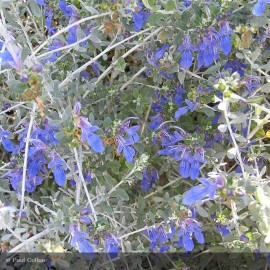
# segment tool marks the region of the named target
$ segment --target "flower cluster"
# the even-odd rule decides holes
[[[96,130],[100,129],[96,126],[91,125],[91,124],[86,117],[79,116],[81,107],[81,105],[78,101],[74,106],[74,117],[75,125],[80,129],[81,133],[80,141],[84,142],[88,142],[86,143],[91,147],[94,152],[100,153],[104,152],[104,145],[102,141],[99,136],[94,133]]]
[[[205,151],[203,147],[197,146],[194,147],[194,153],[193,155],[191,147],[179,142],[189,135],[182,131],[181,134],[179,132],[175,131],[172,133],[164,128],[159,135],[163,148],[157,152],[161,155],[167,155],[172,157],[176,161],[181,161],[179,165],[179,173],[182,177],[186,178],[190,177],[191,180],[195,180],[199,177],[200,169],[200,164],[206,162],[204,155]]]
[[[132,126],[130,126],[130,121],[125,121],[120,125],[118,133],[115,137],[115,140],[117,144],[117,153],[119,154],[123,153],[124,156],[128,162],[134,162],[135,150],[132,146],[133,145],[139,142],[139,136],[137,133],[140,127],[138,125]]]
[[[150,249],[153,250],[159,246],[159,251],[162,252],[170,250],[172,248],[172,244],[175,243],[178,247],[183,249],[184,251],[188,252],[192,251],[195,247],[193,237],[194,236],[198,243],[203,244],[204,242],[204,236],[201,227],[203,225],[194,218],[187,218],[184,220],[177,219],[175,220],[171,219],[168,223],[169,226],[165,225],[160,225],[156,228],[147,229],[143,232],[148,236],[150,241],[151,241],[150,245]]]
[[[141,183],[141,188],[146,191],[152,188],[153,184],[155,184],[158,179],[159,179],[158,170],[156,168],[152,168],[149,175],[149,168],[147,167],[144,171],[142,175],[143,177]]]
[[[201,178],[198,180],[202,183],[199,185],[195,186],[186,192],[183,198],[183,204],[187,205],[191,205],[197,202],[201,202],[206,196],[209,196],[209,199],[213,200],[217,190],[224,187],[225,183],[224,179],[220,176],[221,177],[217,177],[215,182],[213,182],[209,179],[205,178]]]
[[[34,192],[37,186],[43,183],[44,179],[43,179],[49,169],[53,172],[55,181],[58,186],[63,186],[66,181],[65,171],[66,165],[65,161],[60,158],[56,151],[50,150],[50,146],[59,144],[59,140],[55,138],[55,134],[58,129],[59,128],[49,125],[49,119],[45,118],[43,122],[44,129],[34,124],[29,140],[31,144],[29,148],[27,160],[27,173],[25,181],[26,191],[29,192]],[[25,151],[26,141],[29,125],[27,122],[22,122],[23,128],[17,132],[19,139],[19,144],[15,146],[7,136],[12,133],[2,130],[2,144],[7,151],[17,155]],[[22,180],[23,176],[23,170],[18,160],[14,159],[12,163],[13,168],[10,169],[1,177],[5,177],[10,180],[10,184],[16,192],[19,192],[19,184]]]

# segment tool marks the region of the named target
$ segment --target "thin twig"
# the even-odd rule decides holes
[[[59,86],[59,87],[63,87],[65,85],[78,73],[79,73],[84,70],[102,56],[111,50],[122,44],[131,39],[137,36],[149,31],[153,27],[150,27],[135,34],[123,40],[122,40],[115,44],[110,47],[108,47],[96,56],[89,61],[84,64],[80,67],[67,76],[67,78],[60,83]]]
[[[36,59],[38,59],[42,58],[47,55],[49,55],[56,52],[67,49],[71,49],[82,42],[90,38],[91,36],[91,34],[90,34],[85,37],[69,45],[64,46],[50,51],[44,53],[36,57]]]
[[[38,239],[39,239],[44,236],[50,232],[50,229],[45,229],[44,231],[39,233],[35,235],[30,238],[26,239],[25,241],[13,248],[7,253],[7,257],[14,255],[9,253],[14,253],[18,251],[25,246],[37,240]]]
[[[130,78],[130,80],[125,83],[120,89],[120,91],[123,91],[128,85],[132,83],[134,79],[144,72],[147,68],[148,67],[144,67],[142,68]]]
[[[134,167],[129,174],[116,185],[108,192],[108,196],[109,195],[114,192],[117,188],[125,182],[126,182],[127,178],[128,180],[130,176],[135,172],[136,168],[135,165]]]
[[[138,44],[129,50],[124,54],[120,57],[124,59],[133,52],[143,45],[153,36],[159,32],[162,28],[162,27],[157,28],[154,32],[149,35],[139,44]],[[109,74],[109,73],[117,63],[118,59],[117,59],[100,75],[95,83],[96,86],[103,78]],[[83,96],[84,99],[88,94],[90,91],[88,90]],[[159,87],[155,88],[156,89]],[[134,83],[135,85],[135,82]]]
[[[225,120],[228,127],[229,132],[233,142],[234,146],[235,150],[236,148],[236,153],[238,158],[239,164],[241,168],[243,175],[244,179],[245,177],[246,179],[245,174],[243,162],[239,148],[234,136],[228,116],[227,108],[228,104],[228,99],[227,101],[226,97],[224,103],[225,101],[224,112],[223,110],[224,114]]]
[[[44,47],[48,44],[50,40],[52,40],[63,33],[67,31],[73,27],[84,22],[94,19],[106,16],[112,14],[112,12],[107,12],[105,13],[99,14],[84,18],[73,23],[64,28],[48,38],[45,42],[44,42],[31,54],[29,58],[31,59]]]
[[[148,119],[151,109],[152,105],[152,103],[150,103],[147,111],[145,117],[144,122],[142,126],[141,133],[140,135],[142,136],[143,133]]]
[[[19,103],[5,110],[0,112],[0,116],[1,115],[14,109],[17,107],[21,106],[27,102],[22,102],[20,103]]]
[[[22,181],[22,191],[20,208],[19,217],[18,216],[17,226],[19,225],[22,211],[24,206],[25,193],[26,181],[26,174],[27,170],[28,154],[29,146],[31,131],[33,124],[34,119],[35,117],[35,113],[37,106],[37,105],[34,101],[33,106],[32,113],[28,128],[26,140],[25,151],[24,156],[23,172]]]
[[[79,175],[85,190],[86,195],[88,199],[88,200],[92,213],[94,217],[95,222],[97,222],[97,217],[96,212],[95,210],[89,194],[84,177],[82,173],[82,170],[78,155],[77,149],[75,147],[74,149],[74,153],[76,162],[78,167]]]

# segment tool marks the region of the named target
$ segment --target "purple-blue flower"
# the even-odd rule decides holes
[[[183,204],[187,205],[191,205],[199,201],[202,201],[207,195],[211,200],[214,199],[214,198],[216,191],[224,186],[224,183],[221,183],[220,179],[218,177],[216,181],[217,182],[213,182],[209,179],[205,178],[201,178],[198,180],[202,183],[199,185],[195,186],[189,190],[184,194],[183,200]]]
[[[180,221],[179,223],[180,229],[178,234],[179,240],[179,241],[175,243],[180,247],[181,247],[187,252],[191,252],[194,248],[195,247],[193,237],[194,236],[198,243],[203,244],[204,242],[204,236],[201,229],[202,224],[192,218],[188,218],[184,221]]]
[[[187,105],[187,106],[182,107],[178,109],[175,113],[175,118],[177,119],[181,116],[185,114],[189,111],[193,112],[198,105],[198,103],[196,102],[192,102],[186,99],[185,100],[185,101]]]
[[[132,140],[128,139],[124,139],[122,135],[120,135],[120,134],[115,137],[115,141],[116,141],[118,145],[117,148],[117,153],[120,154],[123,152],[123,154],[128,162],[134,162],[135,151],[133,147],[130,146],[134,144]]]
[[[82,225],[83,224],[87,225],[92,223],[92,222],[89,216],[85,215],[79,217],[79,221]]]
[[[52,21],[53,15],[52,10],[47,10],[49,11],[45,12],[46,20],[45,19],[45,24],[48,30],[49,35],[52,35],[56,33],[57,29],[56,27],[51,27],[52,23]]]
[[[183,51],[182,53],[180,65],[185,68],[188,69],[189,69],[192,64],[192,51],[196,51],[196,48],[191,44],[191,40],[189,36],[185,35],[183,39],[183,44],[177,48],[179,49],[177,50]]]
[[[59,40],[54,40],[53,44],[48,47],[49,51],[52,51],[60,48],[64,46],[63,42]],[[56,51],[58,52],[53,52],[51,56],[51,57],[44,59],[43,62],[53,62],[57,59],[56,58],[60,56],[60,51]]]
[[[54,176],[55,182],[56,182],[58,186],[62,186],[65,184],[66,180],[65,171],[63,167],[67,166],[66,165],[66,162],[58,157],[56,153],[56,152],[53,151],[49,156],[53,159],[51,161],[48,165],[48,168],[51,169],[52,169]]]
[[[77,224],[72,224],[70,227],[71,241],[70,243],[72,247],[76,246],[81,253],[85,253],[86,256],[91,258],[93,257],[91,253],[94,253],[95,250],[94,249],[90,242],[87,240],[85,239],[89,239],[89,235],[86,233],[79,230]]]
[[[232,39],[230,35],[234,33],[234,31],[230,28],[229,23],[231,22],[227,21],[224,21],[220,23],[220,29],[219,33],[220,37],[219,39],[220,43],[220,46],[223,52],[226,56],[230,53],[232,49],[231,42]]]
[[[139,11],[141,12],[134,13],[132,14],[133,20],[134,24],[133,22],[133,27],[135,31],[137,31],[141,30],[144,25],[148,20],[150,13],[148,12]]]
[[[142,189],[147,191],[148,190],[151,188],[152,188],[153,184],[159,179],[159,177],[157,169],[153,168],[150,173],[150,176],[149,174],[149,170],[147,167],[143,173],[143,177],[141,183],[141,187]]]
[[[22,70],[23,66],[23,64],[21,60],[21,49],[17,49],[17,51],[14,51],[12,47],[9,45],[7,45],[7,49],[5,51],[1,52],[0,53],[0,65],[9,65],[16,69],[17,72],[19,72]]]
[[[269,0],[258,0],[258,1],[254,6],[252,11],[253,15],[258,16],[262,16],[264,13],[266,8],[265,4],[269,4],[270,2]]]
[[[59,1],[59,4],[58,5],[60,9],[65,15],[65,16],[70,17],[76,17],[79,13],[78,9],[73,5],[68,5],[63,1]]]
[[[218,225],[217,228],[217,230],[221,235],[223,237],[230,234],[231,233],[229,229],[228,230],[227,225]]]
[[[105,233],[105,252],[109,254],[110,258],[113,259],[117,257],[119,252],[119,248],[118,246],[120,242],[120,240],[115,237],[112,233]]]
[[[247,68],[247,65],[243,63],[239,60],[235,60],[237,61],[227,61],[225,65],[224,66],[224,70],[228,70],[229,68],[231,69],[231,73],[238,72],[241,77],[245,76],[244,75],[244,69]]]
[[[160,113],[155,116],[150,117],[151,119],[151,121],[149,125],[148,124],[148,128],[154,131],[155,130],[161,125],[164,120],[163,116],[164,115]]]
[[[130,121],[124,121],[119,128],[119,133],[116,135],[115,140],[117,144],[117,153],[119,154],[123,153],[123,154],[128,162],[133,162],[134,160],[135,153],[135,149],[131,146],[139,141],[139,136],[137,133],[139,129],[139,125],[131,126],[130,128]]]
[[[44,0],[35,0],[37,4],[38,3],[40,5],[44,6],[45,4]]]
[[[102,153],[105,149],[104,150],[104,145],[102,141],[99,136],[94,133],[96,131],[99,129],[97,126],[92,126],[87,119],[88,118],[83,117],[79,117],[79,121],[78,126],[81,130],[82,134],[81,135],[81,141],[83,142],[87,142],[88,144],[93,150],[94,151],[98,153]]]
[[[5,150],[9,152],[13,152],[14,151],[14,147],[12,141],[8,138],[12,133],[8,131],[5,131],[0,125],[0,139],[1,143]]]

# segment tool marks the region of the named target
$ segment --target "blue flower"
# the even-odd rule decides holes
[[[59,40],[54,40],[53,44],[48,47],[49,51],[55,50],[60,48],[64,46],[63,42]],[[60,57],[60,51],[56,51],[58,52],[53,52],[51,57],[43,60],[43,62],[54,62],[59,55]]]
[[[200,227],[201,227],[201,223],[192,218],[189,218],[184,221],[180,221],[180,229],[178,234],[179,240],[176,244],[184,249],[185,251],[190,252],[194,249],[194,243],[193,238],[193,234],[199,244],[203,244],[204,242],[204,236]]]
[[[68,17],[76,17],[79,13],[78,9],[73,5],[67,5],[65,2],[61,1],[60,0],[58,5],[61,11]]]
[[[163,71],[160,71],[159,74],[166,78],[171,79],[175,78],[174,77],[174,73],[167,73]]]
[[[134,144],[133,141],[129,140],[125,140],[121,135],[117,135],[115,139],[118,145],[117,148],[117,153],[120,154],[123,152],[123,154],[128,162],[134,162],[135,151],[133,147],[129,146]]]
[[[7,45],[7,49],[5,51],[1,52],[0,53],[0,64],[3,65],[9,65],[16,69],[17,72],[19,72],[22,70],[23,66],[23,64],[21,60],[21,49],[19,49],[16,51],[14,51],[12,47],[9,45]]]
[[[138,125],[129,127],[130,123],[130,121],[128,121],[124,123],[120,128],[120,132],[123,133],[121,132],[126,132],[127,136],[128,134],[128,139],[134,143],[140,142],[139,141],[139,135],[137,134],[137,130],[138,131],[140,127]]]
[[[11,169],[6,172],[6,173],[1,176],[1,178],[8,178],[12,187],[15,191],[16,193],[20,192],[18,190],[18,186],[19,184],[22,180],[23,169],[21,168],[19,169]]]
[[[191,166],[191,162],[190,162],[192,157],[189,151],[187,151],[187,153],[186,151],[182,160],[179,165],[179,174],[184,178],[188,178],[190,175]]]
[[[59,129],[57,126],[50,126],[48,123],[50,119],[47,117],[46,117],[43,123],[46,134],[46,137],[49,142],[49,143],[54,144],[52,143],[59,144],[59,140],[55,138],[56,131]]]
[[[225,65],[224,66],[224,70],[229,70],[227,69],[231,68],[231,73],[238,72],[241,77],[245,76],[244,75],[244,71],[243,69],[247,68],[247,65],[243,63],[239,60],[235,60],[237,61],[227,61]]]
[[[231,232],[230,231],[227,227],[227,225],[218,225],[217,227],[217,231],[220,232],[222,237],[227,236],[225,235],[230,235]]]
[[[85,207],[80,211],[80,215],[89,215],[91,213],[91,209],[87,207]]]
[[[85,181],[89,183],[92,182],[93,178],[92,179],[91,171],[89,170],[87,170],[86,174],[84,176]]]
[[[77,32],[78,26],[74,26],[68,30],[67,42],[69,45],[74,43],[77,42]],[[70,25],[76,22],[77,20],[76,18],[72,17],[71,17],[69,21],[68,25]]]
[[[182,140],[183,138],[183,136],[178,133],[180,132],[175,131],[172,133],[164,129],[160,132],[159,137],[160,137],[162,146],[167,146],[172,145]]]
[[[180,85],[179,84],[175,90],[176,90],[175,98],[174,96],[174,102],[179,106],[177,107],[181,107],[184,100],[183,95],[184,94],[186,94],[186,90]]]
[[[264,13],[266,8],[265,3],[269,3],[269,1],[265,0],[258,0],[258,1],[254,6],[252,11],[253,15],[258,16],[262,16]]]
[[[91,219],[87,216],[85,215],[79,217],[79,221],[82,225],[83,224],[87,225],[92,223]]]
[[[82,107],[81,103],[77,102],[74,104],[74,106],[73,111],[75,115],[75,116],[79,116],[80,115],[81,107]]]
[[[211,65],[214,61],[214,51],[213,49],[215,45],[213,41],[206,38],[204,38],[204,47],[203,58],[204,66],[207,67]]]
[[[44,163],[45,164],[46,164],[46,160],[42,154],[43,153],[38,153],[29,158],[28,163],[27,170],[28,176],[32,177],[37,176],[38,172],[42,169]]]
[[[5,131],[0,125],[0,137],[1,143],[5,150],[9,152],[13,152],[14,151],[14,147],[12,141],[8,138],[12,133],[8,131]]]
[[[45,24],[48,30],[49,35],[52,35],[56,33],[57,29],[56,27],[51,27],[52,23],[53,14],[51,10],[50,10],[46,12],[45,11],[46,21],[45,19]]]
[[[183,204],[187,205],[191,205],[199,201],[201,201],[208,195],[211,200],[214,199],[215,194],[217,190],[223,186],[223,184],[220,184],[217,180],[215,183],[210,180],[206,178],[200,178],[199,181],[203,184],[195,186],[186,192],[183,198]]]
[[[161,114],[157,114],[156,116],[152,116],[151,119],[151,121],[149,125],[148,124],[148,128],[154,131],[155,130],[160,126],[164,119],[163,120],[163,115]]]
[[[142,189],[147,191],[148,190],[151,188],[152,188],[153,184],[159,179],[159,177],[157,169],[153,168],[150,173],[150,177],[149,174],[149,170],[147,167],[143,173],[143,177],[141,183],[141,187]]]
[[[85,240],[89,238],[89,236],[87,233],[83,232],[78,229],[78,225],[74,224],[73,223],[70,227],[70,232],[72,237],[71,240],[71,246],[76,246],[81,253],[85,253],[84,254],[87,258],[92,259],[94,254],[93,254],[95,250],[94,249],[90,242],[87,240]]]
[[[100,153],[104,152],[104,145],[102,141],[98,135],[97,135],[93,133],[99,129],[97,126],[92,126],[87,119],[88,118],[83,117],[79,117],[79,120],[78,127],[81,128],[81,133],[82,131],[81,137],[81,141],[83,142],[87,142],[88,144],[95,152]]]
[[[44,6],[45,4],[44,0],[35,0],[38,4]]]
[[[36,186],[42,184],[43,180],[44,179],[40,176],[28,176],[26,180],[26,191],[30,193],[34,192],[36,188]]]
[[[187,69],[189,69],[192,64],[192,52],[190,51],[196,51],[196,48],[191,44],[191,40],[189,36],[185,36],[183,39],[183,44],[177,48],[179,49],[177,50],[181,50],[183,51],[180,64],[183,67]]]
[[[154,57],[155,61],[157,61],[162,58],[163,58],[165,51],[169,49],[170,47],[170,45],[168,44],[163,44],[156,52]]]
[[[54,176],[55,182],[56,182],[58,186],[62,186],[65,184],[66,180],[65,171],[63,167],[66,166],[66,162],[58,157],[57,156],[55,152],[53,151],[49,156],[53,159],[51,161],[48,165],[48,168],[51,169],[52,169]]]
[[[189,111],[193,112],[198,105],[198,103],[189,101],[190,100],[185,99],[185,101],[187,105],[188,106],[185,106],[181,108],[178,109],[175,113],[175,118],[177,119],[181,116],[185,114]]]
[[[223,21],[222,23],[221,21],[219,34],[220,36],[220,46],[223,52],[226,56],[230,53],[232,49],[231,43],[232,37],[231,39],[230,34],[232,34],[235,32],[230,28],[229,23],[231,22],[227,21]]]
[[[149,12],[145,12],[139,11],[141,12],[134,13],[132,14],[133,20],[134,21],[133,26],[135,30],[136,31],[137,31],[141,30],[144,25],[148,20],[150,14]]]
[[[117,257],[119,252],[119,248],[118,246],[120,242],[120,240],[115,237],[112,233],[106,233],[105,236],[106,240],[105,247],[105,252],[109,254],[110,258],[113,259]]]
[[[119,132],[117,136],[116,134],[115,140],[117,143],[117,151],[120,155],[123,151],[123,154],[128,162],[133,162],[134,154],[135,156],[135,151],[133,147],[131,146],[139,141],[139,136],[137,133],[138,129],[139,131],[139,127],[138,125],[129,127],[131,121],[125,121],[119,128]]]

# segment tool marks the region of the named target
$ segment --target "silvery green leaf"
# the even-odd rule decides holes
[[[232,148],[228,150],[227,153],[227,157],[230,159],[234,159],[236,155],[236,148]]]
[[[226,132],[228,127],[227,124],[222,124],[218,126],[218,130],[222,133],[225,133]]]
[[[29,5],[32,12],[34,16],[39,17],[41,17],[42,13],[41,14],[41,9],[40,7],[35,0],[29,0]]]
[[[201,206],[202,205],[196,204],[196,210],[197,210],[199,215],[202,217],[208,217],[209,216],[208,212]]]
[[[37,205],[35,205],[35,208],[34,208],[37,215],[40,215],[40,213]]]
[[[220,102],[218,106],[218,109],[222,111],[226,110],[226,103],[224,102]]]
[[[178,72],[178,79],[181,84],[183,84],[184,81],[186,76],[186,72],[184,71],[180,72]]]
[[[238,142],[244,143],[245,141],[246,143],[246,138],[245,138],[241,135],[235,133],[233,134],[235,138]]]

